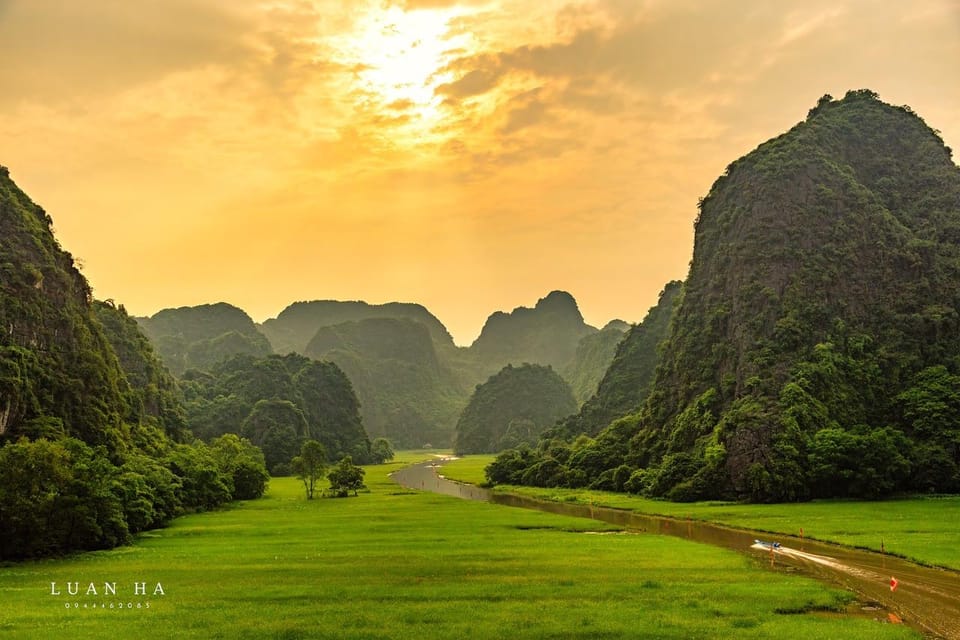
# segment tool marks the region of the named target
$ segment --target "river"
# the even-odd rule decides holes
[[[528,497],[496,492],[446,479],[438,471],[446,459],[440,458],[401,469],[392,474],[393,479],[403,486],[457,497],[578,517],[591,518],[618,525],[632,531],[675,536],[756,556],[775,570],[798,571],[830,584],[852,590],[865,601],[895,614],[905,623],[930,637],[960,640],[960,573],[922,566],[888,555],[786,536],[776,536],[704,522],[646,515],[624,510],[577,504],[542,501]],[[781,543],[778,548],[755,544],[758,537]],[[893,577],[897,582],[895,590],[890,588]]]

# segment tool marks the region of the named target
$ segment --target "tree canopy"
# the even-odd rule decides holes
[[[232,499],[257,497],[263,493],[267,476],[259,451],[247,442],[194,443],[186,426],[179,387],[121,305],[93,301],[89,284],[53,236],[50,217],[15,186],[5,168],[0,167],[0,532],[0,560],[47,556],[79,550],[105,549],[127,542],[133,533],[162,526],[179,513],[214,508]]]
[[[575,412],[577,406],[569,386],[552,368],[539,365],[524,364],[518,367],[509,365],[476,389],[457,423],[455,450],[457,454],[497,452],[505,448],[523,443],[533,443],[542,432],[560,418]]]

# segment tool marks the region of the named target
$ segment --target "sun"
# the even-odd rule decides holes
[[[463,46],[462,36],[453,36],[450,31],[450,21],[456,14],[450,10],[423,10],[407,11],[398,7],[374,9],[358,23],[359,29],[350,36],[347,43],[353,63],[357,91],[368,102],[364,107],[380,110],[384,116],[423,130],[436,124],[441,116],[440,106],[442,101],[435,93],[436,87],[453,79],[452,74],[443,70],[453,55],[451,51]]]

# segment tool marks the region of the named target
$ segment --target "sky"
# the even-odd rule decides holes
[[[822,95],[869,87],[889,103],[910,106],[960,154],[960,0],[715,0],[350,0],[0,0],[0,161],[22,189],[51,214],[58,240],[77,259],[98,297],[122,303],[133,315],[150,315],[162,308],[227,301],[263,322],[294,301],[320,299],[419,302],[446,324],[458,344],[470,344],[491,312],[531,305],[555,288],[574,294],[588,323],[601,326],[614,317],[639,323],[667,281],[685,278],[692,253],[696,204],[729,163],[802,120]]]

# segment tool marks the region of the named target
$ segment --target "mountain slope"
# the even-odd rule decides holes
[[[121,420],[128,410],[122,396],[123,374],[98,322],[93,317],[91,307],[91,288],[75,266],[71,255],[63,250],[52,234],[50,217],[13,183],[6,168],[0,167],[0,435],[14,438],[19,435],[71,435],[93,445],[106,445],[111,452],[124,448],[129,436]]]
[[[540,447],[541,456],[517,466],[518,456],[500,461],[495,476],[515,480],[633,491],[678,500],[713,498],[799,500],[823,496],[877,497],[904,490],[960,491],[960,171],[939,136],[908,108],[883,104],[872,91],[851,91],[840,101],[825,95],[801,123],[731,164],[701,202],[690,272],[673,315],[650,392],[640,411],[616,421],[591,440]]]
[[[659,358],[658,347],[667,334],[675,303],[682,292],[682,284],[678,281],[672,281],[665,286],[659,297],[657,305],[649,310],[647,315],[641,323],[632,327],[616,346],[616,351],[595,392],[583,405],[579,413],[561,422],[551,433],[569,437],[584,433],[593,436],[615,420],[639,410],[648,394]]]
[[[578,403],[582,404],[595,394],[598,386],[613,359],[619,344],[630,326],[615,320],[598,332],[585,335],[579,340],[574,356],[561,371],[562,377],[569,383]]]
[[[242,354],[257,356],[266,356],[273,352],[270,342],[257,328],[252,319],[242,310],[226,303],[220,303],[161,310],[149,318],[137,318],[140,325],[156,347],[167,367],[178,376],[190,368],[208,370],[217,363],[233,355]]]
[[[534,308],[519,307],[508,313],[496,312],[487,319],[479,336],[469,349],[471,357],[475,359],[484,375],[497,371],[507,364],[521,364],[525,362],[548,365],[560,370],[568,365],[575,357],[578,343],[584,336],[595,333],[597,329],[585,323],[574,298],[568,292],[554,291],[538,301]]]
[[[419,447],[428,442],[436,446],[449,446],[456,417],[466,402],[467,393],[440,356],[427,326],[411,319],[383,317],[360,320],[320,328],[303,352],[310,357],[335,362],[349,377],[360,401],[364,423],[371,436],[385,436],[399,447]]]
[[[117,358],[126,379],[126,392],[128,411],[126,418],[129,423],[150,422],[161,428],[172,438],[178,441],[188,440],[188,435],[180,390],[175,379],[164,366],[149,340],[142,332],[136,320],[128,315],[123,305],[117,306],[111,302],[94,301],[93,310]]]
[[[213,508],[234,498],[248,499],[262,496],[267,476],[259,451],[242,441],[183,444],[188,438],[176,385],[158,360],[134,321],[111,303],[92,303],[90,286],[52,234],[50,217],[14,185],[5,168],[0,167],[0,532],[0,561],[55,555],[81,550],[107,549],[128,542],[132,533],[159,527],[181,513]]]
[[[945,365],[955,373],[960,346],[957,309],[960,304],[960,172],[938,135],[908,109],[883,104],[870,91],[857,91],[837,102],[825,96],[804,122],[732,164],[703,201],[696,229],[694,254],[682,304],[678,308],[640,433],[631,442],[632,459],[641,466],[658,465],[660,475],[651,485],[652,493],[683,498],[722,494],[763,499],[793,499],[816,495],[872,495],[910,487],[910,476],[942,457],[960,461],[955,443],[944,449],[905,420],[897,399],[927,366]],[[880,452],[869,461],[861,454],[865,449]],[[919,453],[930,445],[939,451]]]

